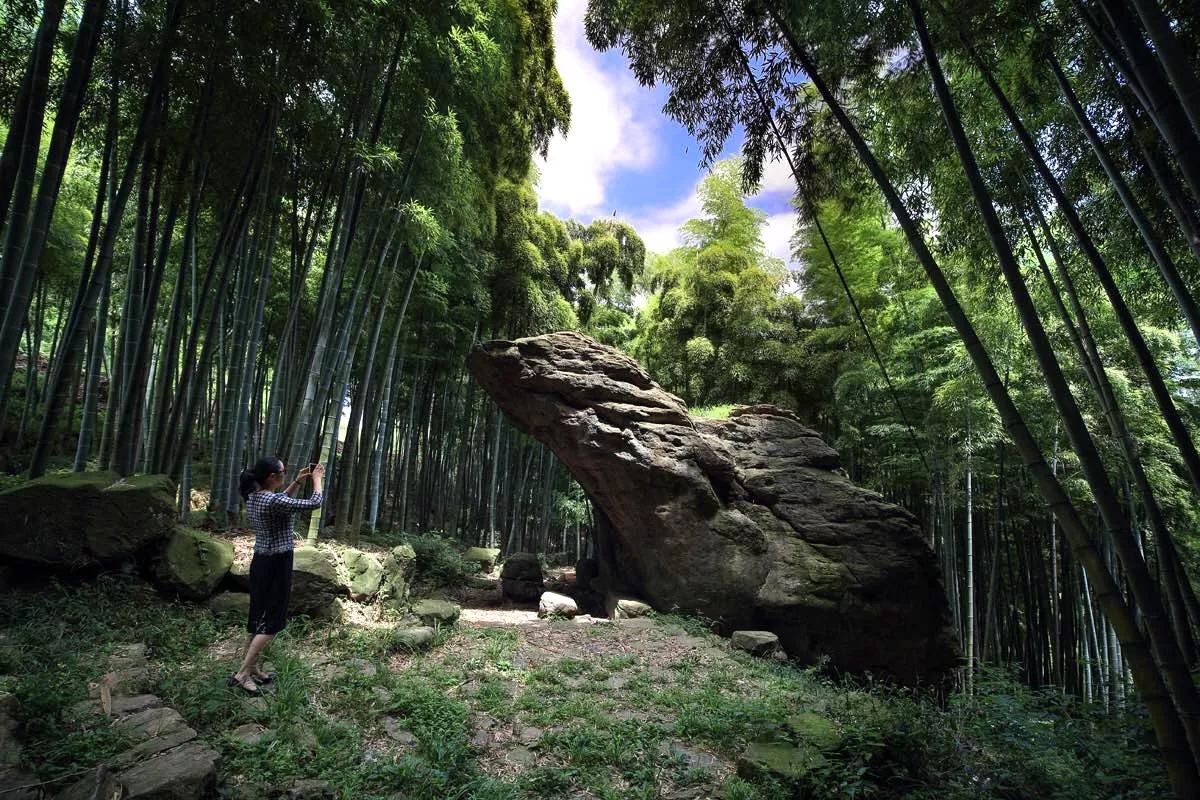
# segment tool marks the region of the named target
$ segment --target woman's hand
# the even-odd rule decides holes
[[[318,463],[309,469],[304,471],[312,474],[314,478],[323,478],[325,474],[326,468],[324,464]]]
[[[307,467],[302,469],[297,473],[296,480],[298,483],[312,474],[312,467]]]
[[[313,484],[313,488],[315,492],[322,492],[323,480],[326,469],[323,464],[316,464],[312,469],[311,473]]]

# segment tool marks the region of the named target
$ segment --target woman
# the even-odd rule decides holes
[[[228,679],[229,686],[239,686],[249,693],[259,693],[259,683],[269,683],[273,676],[262,673],[258,660],[266,646],[286,624],[292,580],[294,537],[293,514],[321,506],[325,467],[320,464],[301,470],[294,481],[281,491],[285,476],[285,464],[276,457],[266,457],[240,475],[239,490],[245,501],[248,520],[255,535],[255,549],[249,570],[250,606],[245,656],[240,669]],[[313,492],[308,499],[296,499],[291,496],[307,476],[312,478]]]

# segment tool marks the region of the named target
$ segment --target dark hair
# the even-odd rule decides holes
[[[283,471],[283,462],[277,457],[271,456],[260,459],[253,467],[242,472],[239,479],[239,494],[246,500],[250,494],[262,487],[268,477],[273,474]]]

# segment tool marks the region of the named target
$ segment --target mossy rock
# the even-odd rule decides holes
[[[498,561],[501,552],[499,548],[471,547],[464,552],[462,557],[464,561],[475,563],[480,565],[481,570],[487,572],[491,570]]]
[[[152,570],[155,581],[165,591],[191,600],[201,600],[210,596],[229,571],[233,562],[233,548],[231,543],[219,540],[203,532],[181,528],[174,532],[153,564]]]
[[[383,560],[382,565],[383,572],[380,584],[379,595],[385,602],[400,603],[408,597],[413,576],[415,572],[417,556],[413,547],[409,544],[402,544],[393,548]]]
[[[454,603],[439,599],[422,599],[413,605],[412,613],[420,619],[423,625],[431,627],[438,625],[451,625],[455,623],[461,614],[461,607]]]
[[[383,566],[378,558],[368,553],[352,548],[347,548],[341,552],[342,562],[347,574],[349,591],[351,598],[359,602],[369,601],[379,593],[384,573]]]
[[[789,784],[805,779],[813,771],[822,769],[828,765],[828,761],[822,753],[813,748],[796,746],[783,742],[759,742],[750,744],[737,761],[737,773],[746,780],[760,780],[766,776]]]
[[[250,598],[249,594],[241,592],[222,592],[209,599],[208,606],[216,615],[246,620],[249,615]]]
[[[435,633],[434,628],[427,626],[397,628],[393,631],[391,637],[391,645],[394,650],[416,651],[428,648],[435,641]]]
[[[80,570],[131,560],[170,536],[175,526],[175,486],[166,475],[136,475],[123,478],[112,472],[87,472],[42,477],[0,492],[0,518],[6,522],[0,529],[0,557],[51,569]]]
[[[345,593],[345,587],[339,577],[333,554],[321,548],[305,546],[294,550],[293,583],[289,607],[290,613],[323,618],[336,615],[335,599]]]
[[[790,737],[798,743],[809,745],[823,751],[830,751],[839,747],[843,741],[843,736],[835,723],[828,719],[812,712],[802,712],[788,717],[785,722],[785,726]]]

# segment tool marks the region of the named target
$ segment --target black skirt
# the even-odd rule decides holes
[[[280,553],[268,554],[255,552],[249,568],[250,606],[247,630],[250,635],[261,634],[274,635],[281,631],[287,623],[289,602],[292,584],[293,550]]]

